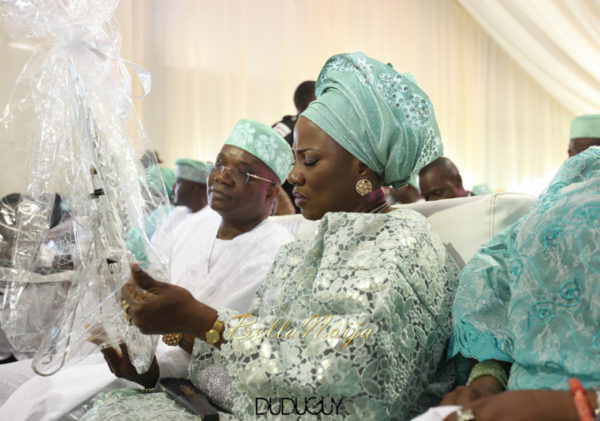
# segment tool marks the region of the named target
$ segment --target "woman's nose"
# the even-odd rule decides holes
[[[288,182],[294,185],[300,185],[304,182],[304,178],[301,171],[298,167],[298,162],[296,162],[293,167],[291,171],[289,173],[287,178]]]

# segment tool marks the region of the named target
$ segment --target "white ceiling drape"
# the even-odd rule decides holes
[[[498,45],[547,91],[575,114],[596,113],[600,112],[600,0],[497,0],[493,1],[471,0],[458,0]]]

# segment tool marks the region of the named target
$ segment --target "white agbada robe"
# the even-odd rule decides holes
[[[280,225],[267,219],[258,224],[254,229],[231,240],[217,240],[216,236],[221,220],[221,216],[208,206],[180,220],[172,234],[171,261],[170,270],[172,283],[188,289],[196,299],[214,307],[226,305],[241,312],[248,310],[255,293],[270,267],[280,246],[293,240],[292,234]],[[0,408],[0,420],[7,419],[14,421],[48,421],[57,419],[101,392],[122,387],[140,386],[131,382],[115,378],[108,368],[101,354],[96,353],[77,364],[49,377],[34,376],[13,392]],[[161,377],[186,377],[190,356],[181,347],[169,347],[160,341],[156,353],[160,368]],[[0,378],[11,369],[0,367]]]
[[[186,206],[177,206],[168,214],[166,221],[159,226],[155,231],[150,240],[152,246],[157,247],[168,247],[172,244],[174,231],[178,225],[187,219],[202,212],[205,213],[209,210],[213,210],[207,205],[200,210],[194,213]]]

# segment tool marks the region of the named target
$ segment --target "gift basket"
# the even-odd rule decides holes
[[[0,326],[15,349],[33,354],[33,368],[39,375],[48,375],[102,347],[126,343],[133,363],[139,372],[147,370],[152,360],[157,338],[142,334],[128,323],[121,308],[120,290],[130,274],[130,264],[136,261],[124,238],[135,230],[145,257],[144,268],[157,279],[168,279],[168,262],[151,244],[145,228],[150,214],[155,222],[168,214],[169,206],[165,183],[148,182],[144,165],[157,165],[147,159],[152,149],[132,105],[132,80],[149,90],[149,75],[138,66],[129,64],[120,57],[121,38],[114,13],[118,0],[9,0],[0,2],[0,20],[11,37],[36,41],[32,55],[22,72],[0,119],[0,144],[5,152],[0,159],[0,170],[11,167],[4,160],[17,160],[27,174],[19,180],[19,190],[10,201],[0,202],[0,289],[2,293]]]

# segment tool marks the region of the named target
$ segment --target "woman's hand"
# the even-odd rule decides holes
[[[204,338],[204,333],[211,329],[217,318],[217,311],[195,300],[188,290],[178,286],[158,281],[153,278],[141,269],[138,264],[132,266],[130,281],[122,287],[122,299],[128,305],[127,312],[133,324],[137,326],[141,332],[146,334],[187,333],[195,337]],[[139,288],[146,291],[142,293]]]
[[[119,351],[112,347],[104,348],[101,351],[108,365],[110,370],[115,376],[135,382],[147,388],[152,388],[158,380],[160,372],[156,358],[155,356],[148,371],[142,374],[138,374],[129,357],[126,344],[122,343],[119,345],[120,351]]]
[[[463,406],[462,411],[470,409],[477,421],[577,421],[578,418],[570,392],[565,391],[533,390],[505,392],[484,398]],[[446,417],[444,421],[457,421],[455,413]]]
[[[459,405],[464,406],[479,399],[495,395],[504,391],[504,389],[499,381],[494,376],[483,376],[476,379],[468,386],[460,386],[451,392],[445,395],[440,405]]]

